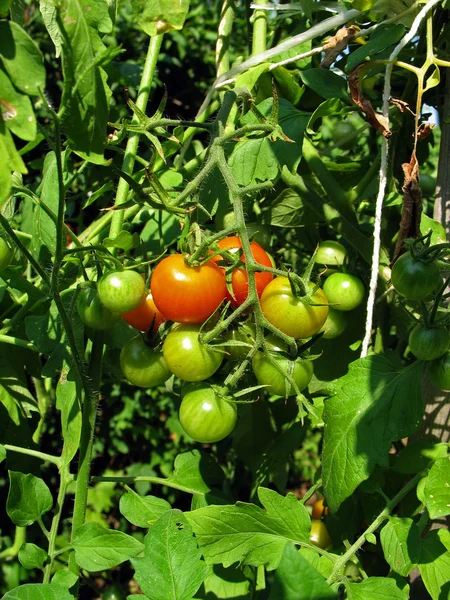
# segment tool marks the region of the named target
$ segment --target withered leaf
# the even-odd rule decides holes
[[[380,114],[376,113],[369,100],[366,99],[362,93],[359,80],[358,73],[359,68],[365,65],[362,65],[353,70],[348,79],[349,88],[352,101],[363,111],[366,116],[366,118],[370,125],[382,133],[385,138],[389,138],[392,134],[389,126],[389,122],[387,118]]]
[[[323,49],[326,55],[320,66],[324,68],[329,68],[341,52],[346,48],[348,44],[353,38],[360,28],[353,26],[347,27],[345,26],[338,30],[335,36],[332,37],[324,44]]]

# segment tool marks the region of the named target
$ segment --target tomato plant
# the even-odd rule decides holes
[[[245,268],[237,268],[233,270],[231,282],[232,288],[232,295],[227,290],[227,299],[235,306],[241,305],[246,299],[248,295],[248,276]],[[272,262],[270,257],[260,245],[255,242],[251,242],[250,247],[253,258],[257,263],[268,267],[272,267]],[[219,241],[217,245],[223,250],[227,250],[233,254],[238,252],[242,247],[242,243],[238,236],[230,236]],[[267,285],[273,278],[272,272],[255,272],[255,277],[256,289],[259,297]],[[213,261],[217,262],[221,260],[221,255],[212,258]],[[241,254],[240,258],[245,263],[245,257]]]
[[[226,341],[233,341],[240,342],[252,345],[256,334],[254,326],[247,323],[242,323],[226,332],[225,337]],[[249,352],[250,348],[249,346],[232,345],[230,346],[226,346],[226,352],[225,357],[232,361],[237,361],[245,359]]]
[[[137,307],[141,302],[145,294],[145,284],[141,276],[137,272],[130,270],[116,271],[110,272],[102,276],[98,283],[98,292],[101,303],[111,311],[120,313],[127,312]]]
[[[330,306],[326,320],[320,331],[324,332],[323,338],[328,339],[333,339],[339,336],[344,332],[348,325],[348,317],[346,316],[344,311],[340,311],[335,308]]]
[[[354,146],[356,139],[356,130],[353,124],[347,121],[339,121],[333,129],[332,134],[332,138],[334,143],[345,149],[350,149]]]
[[[349,311],[353,310],[360,305],[363,300],[365,293],[364,285],[358,277],[349,274],[339,273],[334,273],[325,280],[323,288],[325,295],[335,310],[342,311]]]
[[[347,249],[340,243],[333,240],[327,240],[319,243],[315,257],[315,262],[321,265],[336,266],[340,266],[344,264],[347,258]]]
[[[313,519],[311,523],[310,539],[311,543],[323,549],[327,549],[331,546],[332,542],[330,537],[326,525],[322,521]]]
[[[122,349],[120,355],[120,363],[122,371],[127,380],[134,385],[141,387],[152,387],[160,385],[169,379],[171,373],[161,352],[152,350],[147,346],[140,334],[128,342]]]
[[[434,360],[429,363],[427,368],[429,380],[437,387],[441,389],[446,391],[450,390],[450,352],[445,352],[441,357]]]
[[[311,302],[318,305],[309,304],[301,297],[295,297],[292,291],[290,282],[287,277],[277,277],[266,287],[261,297],[261,306],[263,314],[270,323],[284,333],[297,339],[302,339],[310,337],[319,331],[324,324],[328,314],[328,301],[322,289],[318,288],[309,298]],[[312,291],[315,285],[311,281],[309,286]]]
[[[0,271],[4,269],[9,266],[12,260],[14,255],[13,251],[11,247],[5,239],[5,238],[0,236]]]
[[[189,388],[189,389],[184,395],[181,404],[179,414],[180,422],[185,432],[195,440],[202,443],[214,443],[220,441],[230,434],[235,426],[237,418],[237,413],[236,404],[218,395],[214,388],[207,384],[197,384]]]
[[[312,513],[312,520],[320,520],[322,516],[327,514],[328,513],[328,509],[324,504],[325,498],[321,498],[315,502],[313,506]]]
[[[429,327],[419,324],[414,327],[409,336],[409,344],[411,351],[418,359],[431,361],[439,358],[447,351],[450,341],[449,331],[445,326]]]
[[[300,391],[304,390],[310,382],[313,374],[313,366],[311,361],[300,358],[293,360],[281,355],[280,352],[287,350],[285,344],[277,340],[276,336],[272,335],[266,339],[267,346],[271,353],[271,357],[284,372],[288,373],[298,387]],[[286,378],[284,374],[273,364],[263,352],[257,352],[252,361],[252,367],[259,384],[268,386],[266,388],[269,393],[281,396],[292,395],[296,393],[290,382]]]
[[[201,343],[199,336],[200,329],[197,325],[185,324],[177,327],[168,334],[163,345],[163,354],[168,367],[170,371],[182,380],[187,381],[195,382],[204,380],[212,376],[219,368],[223,359],[223,355],[220,351],[214,350]]]
[[[114,584],[102,593],[102,600],[125,600],[126,596],[124,591],[119,585],[115,584]]]
[[[440,280],[439,268],[436,261],[426,263],[413,257],[409,251],[400,257],[395,263],[392,269],[391,280],[396,291],[402,296],[411,300],[420,300],[426,297],[435,290]]]
[[[151,280],[151,291],[156,306],[166,319],[181,323],[201,323],[211,316],[226,297],[226,286],[224,274],[212,261],[206,263],[198,267],[192,267],[186,264],[184,257],[180,254],[174,254],[165,258],[158,264],[153,272]]]
[[[120,314],[116,312],[113,312],[102,304],[100,300],[99,295],[96,289],[92,287],[83,287],[78,295],[77,302],[77,311],[84,324],[96,330],[107,330],[114,326],[116,322],[120,319]]]
[[[131,326],[143,332],[148,332],[151,327],[153,332],[157,331],[160,325],[165,319],[154,303],[151,292],[149,292],[142,300],[140,304],[134,309],[128,312],[122,313],[123,319]]]

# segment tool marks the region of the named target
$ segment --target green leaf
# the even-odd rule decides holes
[[[40,0],[39,8],[46,28],[55,46],[56,52],[55,57],[59,58],[61,51],[62,42],[61,33],[59,27],[57,23],[57,14],[58,10],[55,4],[45,2],[44,0]]]
[[[234,176],[238,184],[244,186],[267,180],[274,180],[279,176],[282,167],[286,165],[291,171],[295,169],[301,160],[303,133],[310,116],[308,113],[297,110],[290,102],[282,98],[279,101],[279,123],[284,133],[291,141],[277,140],[273,142],[266,137],[248,138],[237,143],[229,159],[229,163]],[[274,99],[268,98],[258,105],[258,108],[266,118],[270,118]],[[243,124],[256,123],[256,116],[252,113],[248,113],[243,120]]]
[[[9,78],[4,71],[0,69],[0,111],[8,129],[20,138],[27,141],[33,140],[36,136],[36,121],[31,101],[29,97],[16,91]]]
[[[29,570],[36,568],[42,569],[44,564],[48,557],[47,552],[38,546],[32,543],[26,543],[21,546],[18,556],[20,562],[24,568]]]
[[[195,534],[203,555],[208,564],[222,563],[226,568],[236,562],[255,566],[266,565],[268,570],[276,569],[282,556],[287,540],[297,544],[309,542],[310,520],[307,510],[292,493],[284,497],[269,489],[259,487],[259,498],[266,511],[253,504],[238,502],[233,506],[209,506],[186,514]]]
[[[439,222],[429,217],[425,214],[422,214],[421,217],[420,227],[420,231],[422,235],[426,235],[431,228],[431,245],[433,245],[446,242],[446,234],[444,226]]]
[[[62,435],[64,442],[62,456],[62,460],[67,464],[73,459],[79,447],[82,426],[81,395],[76,382],[61,378],[59,378],[56,390],[56,408],[61,411],[61,423]]]
[[[60,586],[66,589],[70,589],[78,581],[78,577],[74,574],[66,569],[60,569],[55,572],[52,578],[51,582]]]
[[[305,209],[301,197],[292,189],[288,188],[283,190],[279,196],[270,204],[270,222],[272,226],[281,227],[301,227],[303,224],[303,217]]]
[[[436,443],[434,436],[411,442],[407,446],[397,454],[391,467],[393,471],[405,474],[415,474],[427,468],[431,462],[448,455],[448,447],[446,443]]]
[[[236,88],[242,87],[246,88],[250,91],[254,88],[259,79],[261,75],[267,71],[270,65],[267,63],[262,63],[245,71],[237,76],[235,84]]]
[[[424,89],[423,91],[425,92],[432,88],[433,88],[439,85],[440,81],[440,71],[438,66],[434,64],[432,74],[426,79]]]
[[[380,53],[385,52],[390,53],[390,47],[397,43],[404,36],[405,27],[400,24],[390,24],[386,25],[379,25],[372,34],[367,43],[352,52],[348,57],[345,71],[349,73],[363,61],[371,59]]]
[[[254,573],[250,567],[241,568],[234,566],[226,569],[221,565],[214,565],[205,579],[201,588],[194,597],[194,600],[220,600],[224,599],[235,600],[245,600],[251,597],[253,587]]]
[[[349,372],[336,383],[335,395],[325,401],[324,418],[325,423],[322,474],[325,494],[331,511],[335,512],[343,501],[352,494],[358,485],[369,477],[376,465],[386,468],[389,466],[389,451],[392,442],[409,436],[419,425],[424,411],[421,388],[423,366],[419,360],[401,371],[387,356],[370,356],[350,363]]]
[[[63,64],[64,78],[72,82],[63,100],[67,107],[63,124],[71,148],[84,159],[97,164],[104,164],[104,149],[106,142],[106,132],[111,92],[106,82],[107,76],[102,66],[111,59],[99,34],[109,33],[112,28],[112,22],[109,15],[107,3],[103,0],[64,0],[61,7],[64,12],[63,25],[72,51],[64,53]],[[76,84],[76,92],[72,91]]]
[[[132,234],[127,231],[122,231],[114,238],[104,238],[103,244],[107,247],[118,248],[123,250],[127,252],[132,249],[137,247],[139,243],[139,234],[137,233]]]
[[[345,106],[339,98],[331,98],[326,100],[320,104],[311,116],[308,122],[306,130],[309,135],[313,135],[316,131],[313,126],[314,126],[317,120],[322,118],[326,116],[332,115],[336,116],[346,113]]]
[[[410,571],[417,565],[420,557],[420,534],[417,526],[412,519],[392,517],[381,530],[380,537],[385,559],[394,571],[405,577],[409,575]]]
[[[330,600],[337,599],[338,595],[328,586],[324,578],[302,555],[291,543],[286,544],[280,564],[276,571],[269,598],[269,600],[317,600]]]
[[[428,592],[433,600],[447,600],[450,589],[450,553],[440,538],[440,530],[430,530],[422,540],[420,561],[418,566],[422,577],[423,582]]]
[[[0,0],[0,14],[2,15],[6,15],[10,7],[12,0]]]
[[[203,561],[190,527],[185,515],[180,510],[173,510],[162,515],[149,531],[145,538],[145,557],[131,560],[136,572],[135,578],[145,595],[151,600],[191,600],[203,581],[207,573],[207,568]]]
[[[171,482],[189,489],[191,493],[204,494],[208,492],[214,487],[220,487],[224,479],[224,473],[213,457],[205,452],[197,450],[194,450],[178,455],[175,459],[173,474],[167,479]]]
[[[10,8],[11,19],[15,22],[21,26],[23,26],[24,22],[24,16],[26,7],[25,0],[12,0]]]
[[[171,30],[178,30],[182,29],[187,14],[189,9],[189,0],[178,0],[176,3],[171,0],[153,0],[149,1],[143,0],[131,0],[131,3],[136,22],[142,29],[146,33],[150,36],[155,36]]]
[[[22,160],[15,147],[11,134],[6,127],[5,122],[2,117],[0,120],[0,181],[0,206],[9,199],[12,183],[12,171],[16,171],[19,173],[27,173],[27,170]]]
[[[299,85],[298,78],[292,71],[281,66],[276,68],[272,71],[280,96],[292,103],[293,105],[297,105],[301,98],[305,90],[304,86]]]
[[[340,98],[345,100],[348,98],[347,83],[346,79],[327,69],[319,67],[305,70],[300,72],[299,74],[304,84],[310,88],[321,97],[328,99]]]
[[[166,511],[171,509],[170,505],[166,500],[152,496],[141,496],[129,488],[120,498],[120,513],[131,523],[139,527],[148,528],[163,515]]]
[[[68,590],[58,585],[52,584],[24,584],[6,593],[2,598],[2,600],[74,600],[74,597],[70,594]]]
[[[424,494],[425,504],[428,510],[431,519],[440,519],[450,514],[450,458],[447,457],[438,459],[431,468],[426,480]]]
[[[44,514],[51,510],[53,503],[53,499],[49,489],[43,480],[31,474],[24,474],[20,472],[9,471],[10,486],[6,504],[6,508],[8,515],[14,524],[21,527],[25,527],[34,523]]]
[[[352,0],[352,8],[357,9],[355,10],[365,11],[370,10],[374,4],[375,4],[376,0]]]
[[[392,579],[385,577],[370,577],[360,583],[348,583],[346,587],[347,595],[347,600],[408,600],[409,596],[409,589],[407,589],[405,593],[397,587],[396,582]]]
[[[12,405],[15,405],[21,415],[29,419],[32,412],[39,410],[36,400],[28,389],[28,385],[27,378],[24,367],[22,351],[18,348],[14,348],[10,345],[4,344],[0,344],[0,354],[2,357],[0,365],[0,402],[12,413]],[[23,362],[18,362],[21,358]],[[1,438],[4,443],[6,440]],[[14,418],[11,413],[11,418]]]
[[[46,75],[43,63],[43,56],[37,45],[31,38],[17,23],[5,20],[0,22],[0,60],[4,67],[15,87],[24,93],[31,96],[35,96],[39,95],[39,89],[44,90]]]
[[[143,550],[143,544],[136,539],[120,531],[106,529],[97,523],[89,522],[83,525],[78,529],[75,537],[71,543],[75,551],[75,560],[80,567],[89,571],[99,571],[112,568],[140,554]]]
[[[7,453],[6,450],[3,445],[0,445],[0,463],[4,461],[6,457]]]
[[[40,205],[35,208],[33,227],[33,236],[31,244],[31,250],[35,258],[39,260],[42,264],[48,262],[55,253],[56,247],[56,222]],[[58,213],[59,197],[59,184],[56,157],[55,152],[49,152],[45,157],[43,171],[43,179],[40,188],[40,203],[50,209],[55,217]]]

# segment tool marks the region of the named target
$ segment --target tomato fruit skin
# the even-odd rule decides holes
[[[3,237],[0,237],[0,272],[6,268],[11,264],[14,254],[13,250],[8,243]]]
[[[243,323],[226,332],[225,337],[226,341],[235,341],[244,342],[248,344],[253,344],[256,334],[255,328],[249,324]],[[232,361],[237,361],[244,360],[248,354],[251,348],[243,346],[225,346],[226,351],[225,358]]]
[[[440,358],[448,349],[450,341],[449,330],[445,327],[428,327],[419,324],[414,327],[409,336],[409,346],[411,351],[418,359],[430,361]]]
[[[152,332],[156,332],[161,324],[165,319],[161,312],[157,308],[153,300],[151,292],[149,292],[142,300],[140,304],[134,309],[128,312],[122,314],[123,319],[132,327],[145,333],[152,328]]]
[[[328,513],[328,509],[324,504],[324,498],[321,498],[314,503],[312,511],[312,520],[320,520],[322,516],[327,514]]]
[[[146,292],[144,281],[140,274],[135,271],[127,270],[122,271],[116,271],[108,273],[102,276],[97,285],[98,291],[102,304],[112,311],[120,313],[127,312],[137,307],[141,302]]]
[[[450,391],[450,352],[447,352],[438,359],[436,359],[429,363],[427,369],[429,378],[432,384],[441,389],[445,391]]]
[[[295,395],[295,391],[283,374],[273,365],[269,361],[263,352],[258,351],[252,359],[252,365],[253,371],[257,380],[260,385],[267,385],[266,389],[268,393],[280,396]],[[286,349],[285,344],[274,335],[268,335],[266,342],[274,358],[283,370],[290,374],[300,391],[304,390],[310,382],[313,374],[313,366],[311,361],[306,360],[299,358],[292,360],[282,355],[277,355],[277,353]]]
[[[123,374],[130,383],[139,387],[152,387],[160,385],[169,379],[172,375],[161,352],[151,350],[145,343],[141,336],[139,335],[134,338],[125,344],[120,353],[120,363]]]
[[[115,584],[111,586],[108,589],[102,593],[102,600],[125,600],[126,596],[125,593],[121,587]]]
[[[263,293],[260,300],[262,312],[267,320],[278,329],[284,333],[297,339],[309,338],[319,331],[324,324],[328,315],[328,306],[312,306],[307,304],[299,297],[295,297],[292,292],[290,283],[287,277],[280,276],[276,278],[268,284]],[[310,297],[312,301],[319,304],[327,304],[328,300],[322,289],[318,288],[316,292]],[[310,281],[309,286],[311,290],[316,286]]]
[[[151,291],[155,305],[166,319],[181,323],[201,323],[213,314],[225,298],[226,294],[226,285],[224,273],[214,262],[210,261],[199,267],[191,267],[186,264],[182,254],[174,254],[165,258],[158,264],[153,272],[151,280]]]
[[[322,521],[313,519],[311,523],[311,529],[309,538],[312,544],[317,546],[323,549],[326,549],[331,546],[332,542],[327,529],[325,525]]]
[[[245,268],[236,268],[232,274],[232,284],[233,296],[226,290],[226,296],[233,306],[239,306],[248,298],[248,276]],[[257,263],[269,267],[273,267],[272,262],[270,257],[260,245],[255,242],[251,242],[250,246],[253,258]],[[242,248],[242,243],[239,237],[235,236],[230,236],[219,241],[218,245],[221,249],[229,251],[233,253]],[[255,272],[255,280],[258,297],[260,297],[268,283],[273,280],[273,274],[269,272]],[[220,254],[212,259],[215,263],[221,260]],[[240,259],[245,262],[244,254],[241,254]]]
[[[200,342],[199,337],[200,326],[191,324],[184,324],[178,326],[168,334],[163,344],[163,352],[164,358],[170,371],[184,381],[197,382],[202,381],[212,376],[219,368],[223,359],[223,353],[212,350]]]
[[[319,243],[318,249],[314,259],[316,264],[332,266],[339,266],[345,263],[347,256],[347,250],[343,245],[336,241],[328,240]]]
[[[334,273],[327,278],[323,286],[323,290],[329,302],[334,305],[333,308],[339,311],[348,311],[353,310],[360,305],[364,298],[365,290],[363,283],[358,277],[343,273]]]
[[[205,443],[214,443],[220,441],[230,434],[236,424],[237,416],[237,412],[236,405],[219,396],[209,384],[198,384],[189,387],[188,391],[184,394],[180,408],[179,415],[180,422],[185,432],[191,437],[198,442]]]
[[[398,258],[393,266],[391,274],[391,282],[397,292],[402,296],[411,300],[421,300],[433,292],[437,286],[440,280],[440,274],[437,262],[425,263],[414,258],[409,251]]]
[[[436,179],[432,176],[425,173],[420,175],[419,184],[422,191],[425,196],[434,196],[436,191]]]
[[[347,327],[348,323],[347,317],[344,311],[339,311],[330,306],[327,318],[325,322],[320,331],[324,331],[323,339],[334,339],[343,333]]]
[[[346,138],[353,134],[356,134],[356,129],[352,123],[345,121],[339,121],[333,129],[332,134],[332,139],[335,144],[337,144]],[[343,149],[350,149],[355,146],[356,140],[354,136],[345,141],[338,146]]]
[[[77,312],[84,324],[96,330],[107,330],[113,327],[120,318],[120,313],[113,312],[102,304],[98,293],[96,289],[92,287],[85,287],[80,290],[77,299]]]

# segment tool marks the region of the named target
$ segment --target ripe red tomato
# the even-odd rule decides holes
[[[210,261],[199,267],[191,267],[186,264],[182,254],[174,254],[165,258],[156,266],[151,278],[151,291],[155,305],[166,319],[181,323],[201,323],[211,316],[225,298],[226,294],[226,285],[224,273],[214,262]]]
[[[200,342],[199,337],[200,326],[189,324],[184,324],[178,326],[169,333],[166,338],[163,345],[163,352],[164,358],[170,371],[180,378],[181,380],[195,382],[202,381],[212,376],[219,368],[223,359],[223,354],[213,350]]]
[[[248,295],[248,274],[244,268],[236,268],[232,274],[232,283],[233,297],[227,292],[227,299],[230,300],[233,306],[239,306],[245,301]],[[258,264],[269,267],[273,266],[270,257],[260,245],[252,241],[250,246],[253,257]],[[230,251],[232,253],[238,252],[242,247],[242,243],[239,237],[235,236],[230,236],[219,241],[218,245],[221,249]],[[267,284],[273,279],[273,274],[268,272],[255,272],[255,279],[258,297],[260,297]],[[220,254],[212,259],[215,263],[221,260]],[[245,263],[245,258],[242,253],[240,259]]]
[[[157,308],[153,300],[152,294],[150,291],[143,299],[139,305],[134,309],[128,312],[122,314],[123,319],[131,326],[143,332],[148,332],[153,323],[152,332],[157,331],[162,322],[166,320]]]
[[[181,403],[179,415],[180,422],[185,432],[198,442],[207,443],[214,443],[219,441],[226,437],[233,430],[236,423],[237,415],[236,405],[219,396],[211,386],[203,383],[189,386],[184,395]]]
[[[309,338],[319,331],[324,324],[328,315],[327,299],[324,293],[320,288],[312,295],[311,300],[318,304],[325,304],[321,306],[313,306],[306,303],[299,297],[294,297],[288,278],[283,276],[276,278],[267,285],[261,297],[261,306],[263,314],[270,323],[284,333],[297,339]],[[312,290],[316,286],[310,281],[309,285]]]

